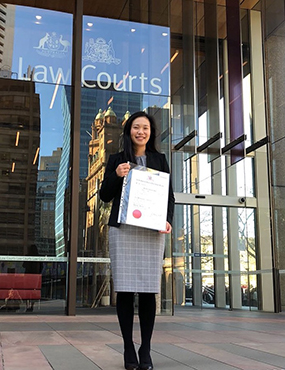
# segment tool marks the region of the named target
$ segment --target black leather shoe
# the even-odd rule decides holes
[[[126,370],[139,370],[139,366],[137,365],[126,364],[125,367]]]
[[[139,370],[139,368],[137,356],[135,350],[134,346],[133,348],[129,349],[124,351],[124,366],[126,370]]]
[[[139,370],[153,370],[153,365],[149,364],[150,365],[144,364],[146,365],[141,365],[139,366]]]
[[[139,354],[139,370],[153,370],[153,365],[150,353],[150,350],[143,351],[141,346],[138,352]]]

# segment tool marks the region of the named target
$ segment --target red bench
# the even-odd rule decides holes
[[[24,300],[39,300],[41,297],[42,274],[10,273],[0,273],[0,299],[3,300],[7,299]]]

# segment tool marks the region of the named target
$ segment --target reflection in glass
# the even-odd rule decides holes
[[[0,261],[0,270],[1,274],[0,285],[0,312],[17,312],[21,313],[28,312],[38,312],[39,310],[51,313],[62,313],[65,306],[66,286],[66,262],[49,262],[31,261],[27,260],[24,262],[15,260],[11,261]],[[33,257],[34,258],[35,252],[32,251]]]
[[[64,208],[64,194],[68,184],[70,120],[70,104],[71,92],[64,89],[60,83],[70,83],[71,57],[71,36],[72,16],[56,12],[20,6],[6,5],[7,30],[13,26],[13,33],[9,43],[5,43],[3,50],[3,62],[11,72],[1,82],[1,110],[0,117],[2,129],[6,128],[6,135],[12,138],[6,141],[6,145],[1,147],[1,159],[6,162],[2,170],[6,187],[2,186],[2,194],[9,193],[10,200],[5,198],[3,214],[9,225],[2,232],[4,243],[0,243],[1,254],[18,255],[25,255],[29,245],[37,244],[39,255],[50,256],[64,256],[66,252],[66,237],[63,232],[63,219],[66,215]],[[55,247],[55,238],[60,246]],[[5,77],[2,72],[0,77]],[[64,243],[59,241],[65,239]]]
[[[103,90],[141,93],[151,96],[169,96],[170,90],[169,78],[170,74],[169,69],[169,60],[170,56],[169,45],[169,28],[147,24],[115,20],[103,18],[84,16],[83,21],[82,80],[84,86],[90,88],[98,88]],[[159,107],[165,103],[160,102]]]
[[[8,286],[18,292],[18,310],[33,311],[41,306],[36,304],[38,300],[62,300],[54,304],[54,308],[62,311],[65,305],[66,269],[66,259],[68,231],[69,177],[71,88],[62,84],[70,84],[71,68],[72,15],[27,7],[6,4],[2,9],[5,14],[5,24],[3,53],[0,68],[0,157],[1,161],[0,204],[0,238],[1,274],[7,274]],[[37,291],[38,296],[34,296],[33,289]],[[22,282],[18,287],[18,281]]]
[[[72,16],[69,14],[29,7],[11,5],[7,4],[5,9],[6,15],[6,32],[13,30],[10,34],[12,37],[4,37],[8,42],[4,44],[3,63],[7,70],[11,71],[12,77],[21,80],[27,80],[31,79],[36,82],[59,84],[60,83],[67,84],[71,84],[71,55],[72,33]]]
[[[84,262],[78,268],[78,287],[77,302],[79,306],[88,307],[115,305],[115,295],[110,274],[108,238],[108,222],[111,204],[104,204],[99,198],[98,193],[109,155],[118,152],[121,147],[121,136],[124,124],[129,116],[136,111],[144,110],[155,118],[158,130],[157,144],[158,148],[169,156],[169,33],[169,28],[96,17],[84,16],[83,25],[82,74],[80,144],[80,166],[79,231],[78,256],[84,258]],[[170,297],[168,290],[169,283],[164,278],[162,286],[164,306],[170,308],[166,296]],[[170,247],[167,245],[166,254],[170,258]]]
[[[34,234],[35,214],[34,212],[36,193],[38,166],[38,153],[40,142],[40,101],[39,96],[35,91],[35,83],[28,81],[17,81],[9,79],[4,79],[0,86],[0,96],[1,104],[0,119],[1,141],[1,204],[0,247],[0,255],[24,255],[27,251],[27,245],[35,243]]]
[[[90,275],[89,287],[92,281],[93,288],[87,292],[86,280],[82,275],[81,271],[78,271],[78,277],[81,282],[78,287],[81,292],[78,296],[80,306],[103,306],[115,304],[115,295],[109,269],[108,222],[111,204],[105,204],[99,199],[98,192],[104,175],[105,165],[110,154],[118,152],[120,148],[121,136],[124,124],[130,115],[130,110],[134,112],[143,109],[144,99],[142,94],[100,90],[83,88],[82,92],[83,96],[81,114],[81,142],[80,167],[82,176],[80,180],[81,187],[80,200],[80,209],[82,221],[79,226],[82,237],[79,241],[78,255],[87,258],[95,258],[93,273],[98,276],[96,282]],[[155,106],[146,108],[147,112],[155,117],[159,135],[157,139],[158,145],[167,155],[169,139],[169,130],[168,109],[161,108]],[[169,302],[170,298],[169,289],[169,282],[163,278],[163,304],[161,309],[170,309]],[[166,256],[170,255],[170,248],[166,248]],[[85,170],[88,175],[84,177]]]

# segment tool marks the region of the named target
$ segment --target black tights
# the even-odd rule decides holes
[[[133,342],[133,330],[134,308],[134,293],[130,292],[117,292],[117,313],[120,327],[124,342],[125,357],[125,362],[130,363],[137,363],[137,359]],[[141,345],[139,351],[139,355],[140,363],[147,363],[151,364],[150,351],[150,344],[155,320],[156,306],[155,293],[139,293],[139,306],[138,310],[141,334]]]

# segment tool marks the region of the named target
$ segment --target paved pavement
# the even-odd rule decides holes
[[[236,369],[251,370],[270,370],[285,369],[285,313],[277,314],[252,311],[233,311],[208,309],[178,308],[174,316],[157,316],[155,330],[153,337],[152,354],[155,370],[184,370],[188,369],[203,370],[232,370]],[[90,314],[80,314],[75,317],[68,317],[60,314],[46,315],[35,312],[27,314],[0,314],[0,370],[94,370],[98,369],[109,370],[123,370],[122,351],[122,341],[115,313],[102,310],[95,310]],[[140,342],[140,335],[137,316],[134,331],[134,339],[138,346]]]

